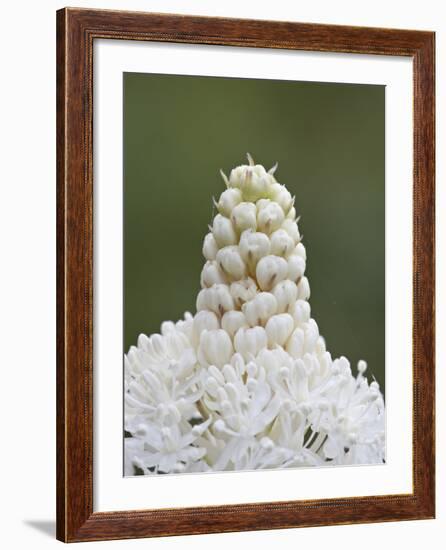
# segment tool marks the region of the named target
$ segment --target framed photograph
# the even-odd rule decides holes
[[[434,399],[434,32],[65,8],[57,12],[57,205],[58,209],[57,490],[57,538],[68,542],[433,518],[435,506]]]

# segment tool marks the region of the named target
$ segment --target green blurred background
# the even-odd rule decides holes
[[[296,195],[296,210],[302,217],[299,225],[307,251],[307,275],[310,280],[312,313],[333,357],[344,355],[354,364],[364,358],[384,391],[385,353],[385,201],[384,186],[385,152],[384,148],[385,86],[124,73],[124,350],[136,343],[137,334],[159,332],[161,321],[181,319],[185,310],[194,313],[203,259],[201,252],[203,238],[213,215],[212,196],[218,197],[225,187],[219,173],[221,167],[228,175],[232,167],[246,162],[246,151],[268,169],[278,160],[277,179]]]

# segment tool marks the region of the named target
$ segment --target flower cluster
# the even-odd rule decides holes
[[[196,301],[197,314],[186,313],[183,321],[162,323],[160,335],[141,336],[125,357],[125,448],[125,469],[127,476],[136,474],[195,472],[349,464],[381,463],[385,458],[385,414],[383,397],[376,381],[369,383],[365,376],[366,362],[359,361],[355,377],[346,358],[332,359],[309,308],[310,286],[305,274],[306,252],[299,232],[293,196],[273,177],[277,166],[268,171],[248,156],[249,164],[233,169],[229,178],[222,174],[227,187],[215,203],[218,211],[204,239],[203,252],[206,261],[201,274],[201,288]]]

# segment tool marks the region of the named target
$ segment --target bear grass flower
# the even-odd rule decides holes
[[[226,188],[214,203],[218,211],[203,242],[204,266],[200,277],[201,288],[196,300],[196,314],[185,313],[183,320],[162,322],[160,334],[140,335],[125,357],[125,475],[245,470],[315,466],[382,463],[385,459],[385,401],[376,381],[369,383],[365,375],[367,364],[359,360],[355,376],[345,356],[333,360],[311,314],[309,281],[305,276],[306,252],[298,226],[293,196],[274,177],[277,165],[268,171],[248,156],[248,164],[233,169],[228,177],[222,173]]]

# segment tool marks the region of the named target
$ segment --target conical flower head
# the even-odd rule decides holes
[[[253,358],[264,348],[271,349],[288,344],[294,358],[303,357],[303,353],[313,352],[318,338],[299,349],[294,343],[296,339],[291,337],[295,329],[304,329],[303,323],[309,320],[300,314],[304,309],[309,313],[309,308],[300,303],[309,299],[309,283],[305,276],[306,254],[297,223],[294,199],[284,185],[279,184],[274,176],[275,168],[267,172],[262,165],[255,164],[252,158],[248,155],[249,164],[242,165],[232,170],[229,178],[223,175],[227,187],[215,202],[218,212],[203,243],[203,252],[207,260],[201,274],[201,290],[197,298],[197,311],[213,312],[231,339],[234,351]],[[211,341],[208,334],[201,343],[201,348],[205,348]],[[228,348],[222,346],[222,352]]]
[[[306,252],[299,230],[293,196],[274,178],[277,165],[268,171],[248,156],[248,164],[235,167],[228,178],[222,173],[226,188],[214,203],[218,210],[203,241],[204,263],[200,278],[201,288],[196,300],[196,315],[186,314],[183,321],[162,323],[161,334],[139,337],[137,346],[130,349],[125,362],[126,400],[125,429],[131,436],[126,439],[126,471],[147,473],[194,472],[339,464],[381,463],[384,459],[384,402],[376,381],[369,384],[365,376],[366,363],[359,361],[357,377],[353,376],[348,360],[344,357],[332,360],[315,320],[311,318],[309,281],[305,276]]]

